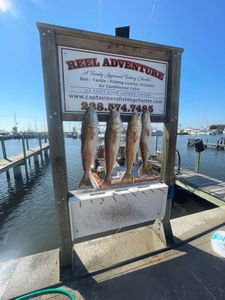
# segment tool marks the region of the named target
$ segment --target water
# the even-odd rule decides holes
[[[28,164],[29,172],[29,177],[27,182],[24,168],[23,167],[22,174],[25,183],[22,187],[14,184],[12,169],[10,172],[11,180],[9,184],[4,173],[0,175],[0,261],[32,254],[56,248],[59,244],[59,238],[56,213],[53,195],[53,190],[51,172],[51,168],[47,160],[42,167],[36,169],[31,158],[31,165]],[[82,176],[80,154],[80,139],[65,139],[68,180],[69,189],[72,190],[77,187]],[[225,174],[224,170],[225,162],[225,152],[209,149],[201,153],[201,161],[200,172],[218,179],[225,181]],[[187,201],[189,196],[182,192],[176,193],[172,215],[173,217],[202,210],[211,207],[198,201],[193,205],[192,200]],[[181,155],[181,167],[188,168],[194,170],[195,152],[193,148],[187,148],[187,144],[188,136],[178,136],[177,147]],[[22,152],[21,140],[8,140],[6,143],[7,155],[13,155]],[[220,136],[208,136],[202,137],[198,136],[198,138],[208,139],[209,142],[215,143]],[[38,145],[38,140],[34,139],[29,140],[30,148]],[[156,137],[152,137],[151,148],[152,152],[154,151]],[[158,137],[158,149],[161,149],[162,137]],[[0,160],[3,154],[0,151]]]

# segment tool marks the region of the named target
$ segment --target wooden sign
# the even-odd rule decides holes
[[[122,121],[127,121],[132,111],[142,111],[146,109],[151,112],[151,122],[164,122],[164,130],[162,156],[161,178],[169,187],[169,198],[166,202],[166,207],[163,213],[163,218],[156,227],[157,234],[168,243],[174,240],[170,223],[170,216],[174,185],[174,171],[179,101],[180,72],[182,48],[156,44],[119,37],[57,26],[48,24],[37,23],[40,35],[42,62],[50,149],[51,153],[50,157],[52,170],[55,199],[58,215],[58,220],[60,232],[60,266],[71,264],[71,251],[72,247],[68,205],[68,188],[65,153],[63,126],[63,121],[71,121],[82,120],[82,112],[86,106],[93,106],[97,109],[99,121],[105,121],[111,105],[121,110]],[[127,97],[124,102],[118,97]],[[100,72],[99,76],[91,72]],[[83,94],[83,99],[77,99]],[[111,75],[107,80],[107,74]],[[125,227],[131,224],[124,224]]]
[[[153,115],[160,115],[164,116],[165,112],[167,76],[167,62],[117,55],[113,54],[66,47],[58,47],[60,74],[61,97],[62,109],[63,113],[72,113],[76,115],[83,114],[88,107],[93,107],[100,116],[108,115],[111,109],[115,108],[120,111],[121,115],[131,115],[134,111],[141,112],[148,110]]]

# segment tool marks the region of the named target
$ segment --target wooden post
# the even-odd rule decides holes
[[[41,135],[39,133],[38,137],[40,150],[42,150],[42,144],[41,139]]]
[[[199,173],[200,163],[200,159],[201,153],[200,152],[196,152],[195,167],[195,172],[198,173]]]
[[[6,147],[5,146],[4,137],[1,137],[1,142],[3,157],[5,159],[7,159]],[[10,174],[8,170],[6,172],[6,176],[8,183],[10,180]]]
[[[43,163],[43,158],[42,147],[41,134],[38,135],[38,137],[40,150],[40,154],[42,165]]]
[[[28,171],[26,158],[26,154],[25,139],[23,135],[22,138],[22,146],[23,150],[24,162],[26,177],[28,181],[29,176],[28,175]]]
[[[7,159],[6,149],[4,139],[5,138],[1,137],[1,142],[3,157],[5,159]]]
[[[24,160],[24,164],[26,164],[26,152],[25,143],[24,136],[22,136],[22,142],[23,154]]]
[[[64,139],[62,119],[61,109],[60,88],[57,48],[54,29],[50,28],[44,28],[39,26],[40,37],[41,41],[41,50],[45,93],[45,94],[49,141],[50,149],[50,157],[51,163],[56,206],[58,215],[58,220],[61,240],[60,245],[60,266],[70,265],[72,262],[72,247],[70,227],[69,220],[68,199],[67,193],[68,189],[67,178],[65,154]]]
[[[28,139],[26,136],[26,144],[27,150],[29,150],[29,146]]]
[[[171,52],[171,57],[169,63],[168,83],[167,100],[167,113],[164,124],[163,143],[162,155],[161,178],[169,187],[167,204],[165,218],[157,225],[159,236],[162,232],[160,228],[162,226],[165,233],[165,237],[161,236],[162,240],[164,240],[168,244],[174,243],[172,230],[170,222],[170,218],[172,203],[172,199],[174,194],[175,174],[174,170],[175,166],[176,147],[178,120],[179,96],[180,77],[181,57],[181,53],[173,50]]]
[[[29,148],[29,144],[28,137],[26,137],[25,141],[26,139],[26,146],[27,150],[31,150]],[[31,166],[31,161],[29,157],[28,160],[29,166]]]

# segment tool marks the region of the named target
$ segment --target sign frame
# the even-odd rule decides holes
[[[62,46],[103,52],[121,55],[164,61],[168,63],[168,72],[166,102],[166,112],[164,116],[152,116],[151,122],[164,122],[163,142],[161,170],[161,178],[164,183],[168,185],[168,193],[165,216],[162,220],[155,221],[155,230],[158,236],[168,245],[174,242],[172,230],[170,222],[170,217],[175,180],[174,166],[175,166],[176,145],[178,122],[180,76],[182,48],[156,44],[119,37],[74,29],[57,26],[43,23],[37,23],[40,36],[42,64],[44,83],[46,110],[48,129],[53,183],[60,235],[60,267],[72,264],[72,251],[71,234],[69,218],[68,199],[69,194],[64,140],[63,121],[74,121],[78,119],[72,114],[63,114],[61,107],[61,102],[60,79],[58,58],[58,46]]]

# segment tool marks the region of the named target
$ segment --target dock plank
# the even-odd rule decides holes
[[[219,206],[221,206],[225,205],[225,182],[222,181],[208,176],[203,174],[196,173],[193,171],[186,169],[182,168],[179,175],[178,173],[176,176],[176,181],[175,181],[177,185],[210,202]]]
[[[11,168],[16,166],[17,165],[22,163],[24,159],[24,157],[23,153],[21,153],[16,155],[6,158],[8,159],[4,159],[0,160],[0,173],[4,172]],[[43,150],[45,150],[49,148],[49,144],[47,143],[44,144],[43,143],[41,149],[40,146],[37,146],[29,150],[26,150],[26,158],[29,158],[40,153]]]

